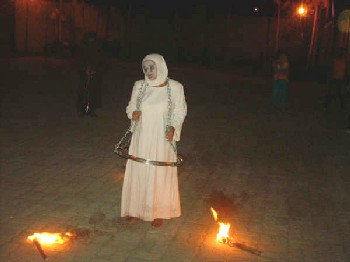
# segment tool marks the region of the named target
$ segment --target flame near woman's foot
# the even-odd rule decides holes
[[[255,255],[261,256],[262,252],[260,250],[250,247],[243,243],[239,243],[235,241],[234,240],[233,238],[229,236],[230,223],[217,222],[218,218],[218,214],[212,207],[211,209],[214,219],[219,225],[219,231],[216,237],[216,241],[224,244],[228,244],[231,247],[235,247]]]
[[[67,232],[67,233],[64,234],[60,233],[53,233],[44,232],[40,233],[34,233],[33,235],[29,236],[28,235],[28,239],[32,241],[36,240],[41,244],[49,244],[47,245],[54,244],[63,244],[68,241],[72,234]]]
[[[228,223],[218,222],[219,226],[219,231],[216,237],[216,240],[221,243],[227,243],[229,239],[229,235],[230,223]],[[213,216],[214,219],[217,223],[218,218],[218,214],[212,207],[211,209]]]
[[[44,261],[46,261],[48,257],[45,253],[41,245],[46,245],[63,244],[67,242],[73,235],[72,233],[67,232],[63,234],[64,233],[55,233],[44,232],[40,233],[35,233],[32,235],[27,237],[27,239],[33,242]]]

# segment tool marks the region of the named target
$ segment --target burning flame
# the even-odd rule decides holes
[[[213,216],[214,220],[217,221],[218,215],[216,211],[212,208],[211,209]]]
[[[44,232],[42,233],[34,233],[33,235],[29,236],[28,237],[29,240],[33,241],[37,240],[40,244],[62,244],[66,242],[72,235],[72,234],[68,232],[64,234],[58,233],[52,233]]]
[[[230,227],[230,223],[228,223],[218,222],[219,226],[219,232],[216,237],[216,240],[221,243],[226,242],[229,238],[229,234],[228,234]],[[213,216],[214,220],[217,221],[218,217],[218,213],[212,208],[211,209]]]

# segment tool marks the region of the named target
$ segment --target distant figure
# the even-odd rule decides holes
[[[290,67],[287,55],[283,52],[281,50],[278,54],[276,59],[273,64],[273,77],[274,81],[273,82],[272,103],[274,107],[284,110],[286,106],[287,98],[287,90],[289,81],[289,77]]]
[[[346,131],[349,135],[350,133],[350,108],[348,105],[347,111],[348,109],[348,113],[347,122],[348,120],[347,124],[347,128]],[[347,84],[348,86],[346,87],[350,87],[350,67],[348,67],[347,78],[348,83]],[[350,91],[348,88],[347,90],[347,95],[349,99],[350,97],[350,92],[348,91]]]
[[[332,74],[330,80],[329,78],[328,86],[328,90],[326,95],[324,104],[324,108],[327,109],[331,101],[337,97],[338,97],[340,104],[342,109],[345,109],[345,89],[344,91],[346,81],[347,61],[346,56],[346,52],[344,49],[340,49],[337,53],[337,54],[333,62],[332,69]]]
[[[102,50],[95,33],[93,32],[89,32],[84,35],[81,44],[78,49],[78,57],[79,84],[77,92],[77,112],[80,117],[87,115],[92,117],[96,117],[95,109],[100,108],[101,106],[101,89],[102,57]]]
[[[346,95],[348,98],[349,100],[350,96],[350,67],[348,62],[347,65],[347,70],[345,71],[347,71],[346,75],[347,73],[346,80]],[[349,104],[347,109],[348,111],[347,127],[346,131],[349,135],[350,133],[350,107]],[[349,62],[349,60],[346,61]]]

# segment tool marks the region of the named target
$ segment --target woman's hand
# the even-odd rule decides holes
[[[169,126],[167,129],[166,134],[166,140],[171,141],[173,140],[174,132],[175,132],[175,128],[173,126]]]
[[[141,111],[134,111],[132,114],[132,120],[136,121],[140,121],[139,120],[141,116]]]

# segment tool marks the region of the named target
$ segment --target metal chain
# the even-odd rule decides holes
[[[170,129],[172,112],[172,103],[171,90],[169,84],[169,80],[167,80],[167,86],[168,104],[168,114],[166,127],[166,131],[167,133]],[[169,141],[175,153],[177,154],[177,150],[176,143],[173,139],[172,141]]]
[[[146,88],[149,86],[147,82],[145,86],[144,85],[145,81],[143,81],[143,83],[141,85],[139,93],[137,100],[136,107],[137,111],[139,111]]]
[[[115,147],[115,152],[118,152],[118,150],[122,145],[123,144],[130,144],[131,139],[132,137],[132,133],[135,127],[137,122],[133,120],[132,121],[128,129],[121,139],[120,140]],[[139,112],[143,97],[144,91],[148,85],[147,83],[145,87],[144,86],[144,82],[146,81],[143,81],[140,88],[139,93],[136,104],[136,108]]]
[[[169,83],[169,79],[167,79],[167,96],[168,106],[167,121],[165,129],[165,130],[167,133],[170,129],[171,120],[172,112],[172,106],[171,91]],[[148,82],[144,87],[145,82],[144,80],[140,88],[140,92],[138,97],[136,107],[137,111],[139,111],[141,106],[142,101],[146,88],[149,87]],[[177,154],[177,150],[176,143],[175,141],[169,141],[175,153]],[[129,130],[132,130],[137,127],[136,126],[137,122],[136,121],[132,121],[135,123],[132,123],[131,128],[133,128]]]
[[[129,143],[132,137],[132,131],[136,128],[137,122],[133,120],[128,130],[123,137],[115,147],[115,151],[119,156],[139,162],[146,164],[149,164],[161,166],[180,166],[183,162],[182,156],[178,155],[177,152],[176,141],[169,141],[169,142],[173,149],[177,157],[177,162],[170,162],[154,161],[149,159],[145,159],[130,155],[126,153],[124,154],[118,150],[124,140],[127,138]],[[171,90],[169,85],[169,81],[167,78],[167,86],[168,108],[167,121],[165,131],[168,132],[170,128],[172,112],[172,107]],[[137,99],[136,108],[139,112],[141,106],[142,100],[146,89],[149,85],[147,83],[144,86],[145,80],[141,85],[139,94]]]

